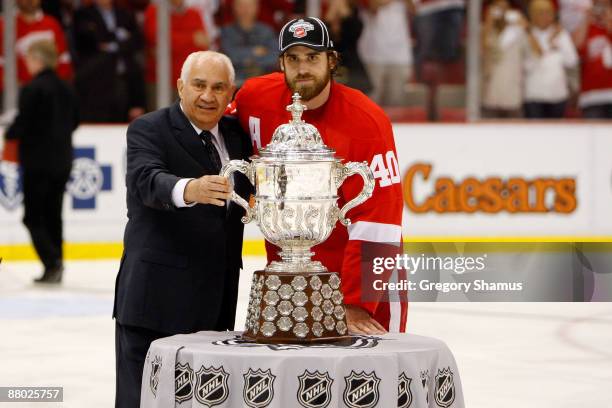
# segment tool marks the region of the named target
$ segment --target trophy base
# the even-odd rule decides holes
[[[342,293],[340,287],[341,282],[338,274],[334,272],[274,272],[262,270],[254,272],[245,329],[242,338],[260,343],[294,344],[339,342],[349,338]]]
[[[247,331],[244,331],[240,337],[244,340],[251,342],[254,342],[262,344],[328,344],[332,343],[339,346],[345,345],[350,347],[352,340],[350,335],[331,337],[309,339],[308,341],[296,340],[293,338],[269,338],[261,336],[251,337]]]

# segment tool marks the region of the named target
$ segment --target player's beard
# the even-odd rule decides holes
[[[285,74],[285,81],[288,87],[291,89],[292,93],[298,92],[300,95],[303,101],[308,101],[320,94],[327,85],[331,78],[331,73],[328,69],[323,77],[317,77],[313,75],[298,75],[291,80],[290,81]],[[312,85],[300,85],[297,81],[303,79],[312,79],[313,81]]]

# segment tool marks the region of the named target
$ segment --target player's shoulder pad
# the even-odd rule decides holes
[[[275,72],[275,73],[268,74],[260,76],[247,79],[240,88],[239,93],[243,95],[250,92],[257,92],[257,97],[261,96],[260,93],[273,88],[279,85],[284,85],[284,81],[282,73]]]
[[[361,91],[341,84],[337,84],[343,88],[343,94],[346,102],[353,106],[357,110],[361,111],[377,120],[388,121],[388,118],[384,110]]]
[[[388,136],[393,137],[391,123],[388,117],[382,108],[374,102],[367,96],[358,90],[341,84],[335,84],[342,89],[341,95],[343,99],[343,103],[350,107],[354,115],[359,115],[364,119],[360,121],[362,126],[371,126],[371,129],[377,131],[372,133],[368,132],[362,132],[352,136],[358,138],[362,136],[370,140],[374,137],[378,137],[385,140]]]

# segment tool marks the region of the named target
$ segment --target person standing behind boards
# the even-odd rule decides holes
[[[35,249],[44,266],[44,274],[35,281],[41,283],[61,283],[63,270],[63,253],[62,248],[63,238],[62,209],[65,187],[70,175],[73,155],[72,134],[79,122],[78,107],[75,94],[69,85],[60,79],[55,71],[58,63],[58,53],[55,44],[47,39],[32,43],[25,55],[25,63],[32,80],[22,88],[19,97],[19,113],[7,131],[6,139],[19,141],[19,158],[23,171],[24,214],[23,221],[29,232]]]

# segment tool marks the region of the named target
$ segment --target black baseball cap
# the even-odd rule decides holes
[[[296,45],[300,45],[308,47],[317,51],[323,51],[333,49],[333,43],[330,38],[328,29],[324,22],[319,19],[314,17],[304,17],[306,18],[294,19],[285,24],[281,30],[279,37],[279,51],[281,55],[289,48]]]

